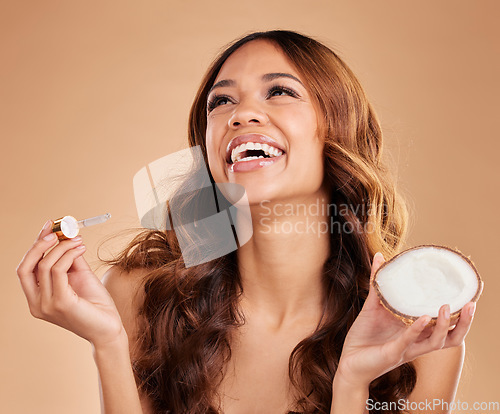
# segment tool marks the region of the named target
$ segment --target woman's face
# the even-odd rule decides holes
[[[208,96],[206,143],[209,167],[216,183],[238,183],[244,187],[251,205],[267,200],[295,202],[307,199],[320,190],[324,175],[323,156],[323,139],[318,136],[318,117],[303,79],[280,49],[272,43],[264,40],[255,40],[244,45],[233,53],[223,65]],[[245,160],[249,156],[259,158]]]

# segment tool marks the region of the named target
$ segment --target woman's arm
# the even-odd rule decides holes
[[[112,297],[119,313],[125,330],[122,338],[108,347],[94,348],[94,357],[99,373],[99,379],[102,414],[140,413],[145,414],[153,414],[151,401],[145,395],[139,395],[132,369],[131,361],[137,336],[137,310],[144,297],[140,288],[141,276],[145,274],[145,270],[138,269],[128,273],[124,272],[114,265],[103,275],[102,282]]]
[[[331,414],[364,414],[369,407],[366,403],[369,385],[373,380],[407,362],[415,360],[417,374],[420,378],[409,401],[427,401],[437,398],[452,402],[457,388],[463,359],[464,339],[470,329],[475,308],[475,303],[469,303],[465,305],[456,326],[450,329],[450,317],[449,306],[441,306],[435,326],[427,326],[430,316],[422,316],[408,327],[394,317],[381,305],[371,283],[370,292],[361,311],[347,334],[336,374],[333,383],[333,397]],[[372,276],[384,260],[380,255],[375,255],[372,266]],[[446,413],[446,410],[428,412]],[[409,411],[415,413],[426,412],[417,410]],[[431,380],[431,372],[435,376]]]
[[[415,368],[417,372],[417,382],[414,389],[407,400],[409,406],[417,409],[408,411],[413,414],[427,413],[440,414],[451,414],[451,405],[454,400],[458,386],[463,364],[465,352],[465,343],[458,346],[439,350],[426,354],[414,360]],[[369,403],[367,404],[369,396],[367,385],[357,384],[348,384],[340,373],[334,377],[331,413],[358,413],[363,414],[368,413]]]
[[[414,362],[417,373],[417,384],[407,400],[416,407],[421,407],[421,409],[414,410],[415,413],[421,413],[446,414],[451,413],[450,407],[455,398],[459,382],[465,355],[465,343],[458,346],[439,350],[423,355],[415,360]],[[432,410],[427,410],[431,404]]]
[[[417,373],[417,382],[414,389],[408,398],[406,405],[410,408],[409,412],[413,414],[431,413],[436,414],[449,414],[456,395],[465,356],[465,343],[453,347],[434,351],[416,358],[413,362]],[[331,413],[356,413],[363,414],[368,413],[369,403],[368,385],[359,383],[350,384],[339,371],[334,378]]]
[[[93,347],[93,354],[99,374],[99,381],[101,408],[102,414],[146,414],[147,412],[142,409],[132,369],[129,351],[128,336],[124,333],[116,342],[108,344],[107,346]]]
[[[87,340],[92,344],[103,387],[103,408],[107,414],[143,414],[131,367],[126,332],[120,314],[112,297],[101,281],[94,273],[82,255],[84,251],[81,237],[57,242],[57,237],[51,230],[51,221],[48,221],[31,247],[26,253],[16,269],[23,290],[26,296],[31,314],[35,317],[60,326]]]
[[[367,401],[369,397],[369,386],[359,383],[349,383],[346,378],[343,377],[341,373],[337,372],[334,378],[333,385],[332,401],[330,413],[335,414],[366,414],[369,412],[366,408]]]

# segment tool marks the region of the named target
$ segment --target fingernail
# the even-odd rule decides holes
[[[378,258],[383,259],[383,254],[381,252],[377,252],[374,256],[374,260],[376,260]]]
[[[469,311],[469,316],[473,317],[471,316],[473,316],[475,312],[476,304],[474,301],[473,304],[470,308]]]
[[[44,237],[43,239],[47,241],[50,241],[56,238],[56,234],[54,233],[50,233],[50,234]]]
[[[449,319],[450,317],[450,306],[447,304],[444,309],[444,315],[446,319]]]
[[[44,225],[42,229],[42,231],[47,229],[49,226],[51,222],[51,220],[48,220]]]
[[[430,322],[431,318],[430,316],[425,316],[422,320],[421,325],[422,323],[422,327],[424,327]]]

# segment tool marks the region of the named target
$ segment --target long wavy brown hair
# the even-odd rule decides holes
[[[298,397],[293,413],[329,413],[332,399],[332,384],[346,335],[361,309],[368,294],[371,260],[378,250],[388,259],[400,251],[407,229],[408,211],[388,167],[382,161],[382,133],[378,119],[359,82],[347,65],[332,50],[316,40],[293,31],[275,30],[248,34],[227,46],[213,62],[204,76],[190,112],[188,132],[189,147],[200,146],[206,162],[207,95],[226,59],[237,49],[248,42],[259,39],[272,42],[280,48],[304,79],[320,115],[320,127],[325,140],[324,159],[326,184],[331,193],[329,204],[355,207],[336,211],[333,218],[342,231],[330,231],[330,254],[323,267],[323,283],[326,300],[323,315],[316,331],[296,345],[289,358],[289,379]],[[239,296],[243,290],[235,252],[199,265],[186,268],[175,231],[143,229],[114,259],[102,260],[106,264],[115,265],[127,272],[134,269],[148,269],[142,281],[144,299],[137,316],[141,332],[132,359],[139,391],[149,396],[157,413],[219,413],[220,396],[217,391],[224,374],[224,368],[231,357],[230,337],[233,331],[244,324],[244,316],[237,306]],[[369,387],[370,398],[375,402],[395,402],[408,396],[417,381],[413,363],[407,363],[374,380]],[[201,201],[185,188],[197,189],[197,182],[187,180],[177,210]],[[198,167],[194,167],[191,177],[196,177]],[[384,413],[400,414],[398,409]]]

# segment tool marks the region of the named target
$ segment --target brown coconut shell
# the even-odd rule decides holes
[[[477,302],[484,288],[484,284],[474,264],[468,255],[466,256],[456,248],[451,248],[443,245],[425,244],[412,247],[405,250],[392,257],[390,260],[384,262],[377,270],[371,279],[371,282],[379,298],[381,303],[384,307],[386,309],[408,326],[412,325],[419,317],[405,314],[400,312],[391,306],[381,293],[377,280],[377,276],[379,271],[402,255],[410,251],[428,247],[438,248],[448,250],[461,256],[470,266],[473,269],[478,281],[478,287],[473,297],[470,301]],[[460,316],[462,309],[450,314],[450,327],[456,324]],[[428,324],[428,326],[436,325],[437,317],[433,317]]]

